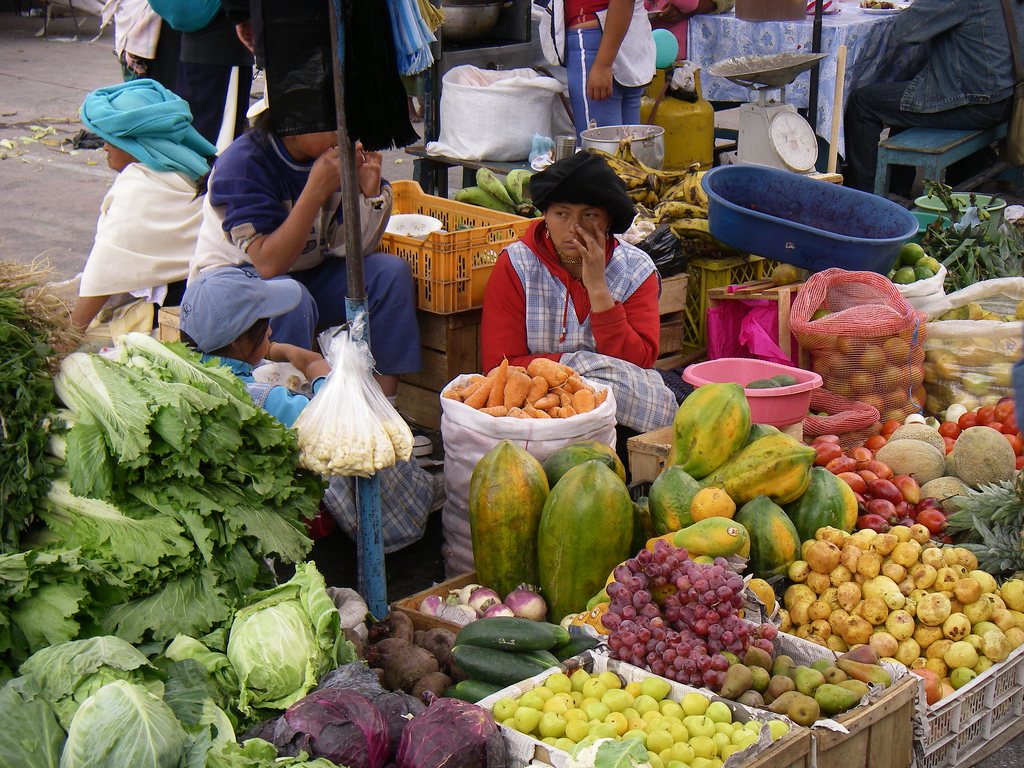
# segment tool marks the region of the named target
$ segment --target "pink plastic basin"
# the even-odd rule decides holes
[[[711,383],[738,383],[744,386],[753,380],[768,378],[778,374],[788,374],[797,380],[796,384],[783,387],[760,389],[744,389],[750,408],[752,422],[781,427],[785,427],[802,421],[806,415],[810,404],[811,390],[821,386],[822,382],[820,375],[811,371],[761,360],[742,358],[720,358],[690,365],[683,370],[682,378],[695,387]]]

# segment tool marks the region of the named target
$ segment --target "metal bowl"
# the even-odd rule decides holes
[[[506,0],[491,1],[469,0],[442,0],[445,18],[441,30],[444,42],[463,43],[472,42],[487,37],[497,24],[501,10],[511,4]]]

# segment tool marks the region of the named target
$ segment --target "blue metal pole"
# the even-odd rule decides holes
[[[345,236],[348,291],[346,298],[346,317],[353,332],[352,340],[370,347],[367,298],[365,292],[361,230],[358,197],[357,169],[354,146],[348,134],[344,106],[344,24],[341,14],[340,0],[333,0],[330,17],[333,57],[334,86],[342,197],[343,231]],[[369,478],[356,478],[355,488],[360,517],[357,545],[358,571],[358,590],[374,617],[382,620],[387,614],[386,582],[381,522],[381,508],[378,477],[374,475]]]

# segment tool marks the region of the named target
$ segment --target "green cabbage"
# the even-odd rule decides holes
[[[164,702],[141,687],[121,679],[102,687],[82,703],[71,722],[59,768],[180,768],[191,740],[171,710]]]
[[[251,603],[236,614],[229,634],[227,655],[239,681],[238,707],[244,714],[251,714],[253,707],[285,709],[306,695],[316,684],[318,678],[331,669],[355,659],[354,648],[341,634],[337,609],[327,594],[323,577],[312,563],[299,563],[293,578],[286,583],[254,595]]]

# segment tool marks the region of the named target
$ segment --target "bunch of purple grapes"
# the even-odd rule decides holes
[[[742,578],[728,569],[726,559],[716,558],[713,564],[699,564],[690,559],[686,550],[659,539],[653,552],[645,549],[615,569],[613,582],[606,587],[610,601],[609,610],[602,617],[602,623],[610,632],[608,639],[609,648],[614,658],[648,669],[658,675],[692,686],[720,690],[730,662],[723,652],[728,651],[742,659],[749,644],[754,644],[771,654],[777,630],[774,625],[765,624],[753,629],[738,614],[744,603]]]

